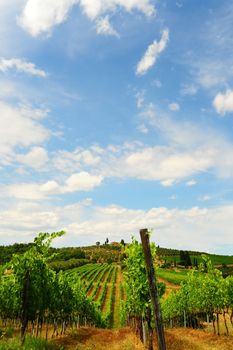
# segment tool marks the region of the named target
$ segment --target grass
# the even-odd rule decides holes
[[[183,329],[181,328],[177,329],[172,329],[166,330],[166,336],[167,350],[233,350],[233,337],[221,336],[214,335],[201,330]]]
[[[58,348],[68,350],[145,350],[145,348],[140,341],[132,331],[132,330],[126,327],[118,330],[114,330],[91,328],[82,328],[76,333],[71,334],[66,337],[59,338],[54,341]],[[217,336],[202,330],[197,330],[180,328],[166,329],[165,334],[167,350],[232,350],[233,339],[232,335],[228,337],[224,336]],[[154,344],[154,350],[158,350],[157,344],[155,335]]]
[[[123,328],[118,330],[114,330],[91,328],[81,328],[78,332],[73,334],[66,338],[55,339],[55,343],[60,346],[64,346],[64,350],[110,350],[144,350],[144,347],[134,333],[128,328]]]
[[[47,342],[41,339],[27,337],[25,344],[22,348],[20,345],[20,339],[16,338],[5,340],[0,340],[0,350],[110,350],[145,350],[145,348],[130,328],[127,327],[116,330],[90,328],[84,327],[76,331],[67,335],[54,339],[53,342]],[[233,336],[228,337],[223,335],[217,336],[203,330],[195,330],[187,328],[174,328],[172,329],[166,329],[165,334],[167,350],[233,350]],[[158,350],[156,336],[154,336],[154,350]]]
[[[158,268],[156,271],[157,276],[168,281],[169,282],[178,285],[182,282],[186,280],[187,280],[187,275],[189,271],[190,270],[185,270],[178,272],[174,270],[170,270],[161,268]]]
[[[61,346],[58,346],[50,342],[48,342],[42,339],[36,338],[27,337],[25,341],[24,345],[21,345],[21,341],[20,338],[18,338],[4,339],[0,340],[0,350],[61,350],[65,349]]]

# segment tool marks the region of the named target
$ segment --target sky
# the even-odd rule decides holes
[[[38,232],[52,232],[64,229],[67,234],[55,242],[57,246],[82,246],[106,241],[130,241],[132,236],[138,238],[140,228],[154,229],[151,238],[157,245],[180,249],[188,249],[233,255],[233,34],[233,2],[225,0],[173,0],[94,0],[0,0],[0,244],[32,241]]]

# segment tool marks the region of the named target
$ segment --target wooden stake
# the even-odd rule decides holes
[[[157,332],[157,336],[158,340],[159,350],[166,350],[166,345],[165,340],[163,323],[158,292],[158,288],[157,288],[154,268],[152,258],[151,252],[150,248],[149,235],[148,229],[141,229],[140,232],[141,239],[143,248],[146,266],[148,280],[150,293],[152,302],[153,309],[153,313],[155,318],[155,323]]]

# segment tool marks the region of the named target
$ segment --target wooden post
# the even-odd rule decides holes
[[[155,273],[152,258],[151,252],[150,248],[149,235],[148,229],[141,229],[140,232],[141,239],[143,248],[146,266],[148,280],[149,284],[149,288],[152,302],[153,312],[155,318],[155,322],[157,333],[158,342],[159,350],[166,350],[166,345],[165,340],[163,323],[162,316],[159,299],[158,290],[156,283]]]

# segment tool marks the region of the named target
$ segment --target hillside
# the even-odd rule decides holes
[[[56,269],[68,269],[80,266],[86,263],[102,263],[106,262],[109,263],[122,261],[125,257],[122,248],[125,245],[115,242],[112,244],[98,244],[98,241],[96,245],[81,247],[50,248],[51,255],[54,254],[54,258],[52,260],[53,267]],[[204,254],[208,256],[213,264],[218,266],[227,265],[233,265],[233,256],[225,255],[210,254],[202,251],[194,251],[186,250],[190,256],[192,264],[196,258],[197,263],[200,263],[202,254]],[[7,246],[0,246],[0,265],[11,260],[13,254],[22,254],[34,245],[31,243],[25,244],[23,243],[17,243]],[[157,250],[157,255],[159,260],[166,263],[179,264],[181,250],[159,247],[158,245]]]

